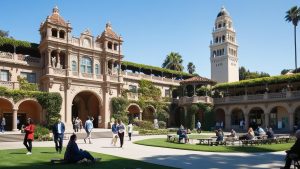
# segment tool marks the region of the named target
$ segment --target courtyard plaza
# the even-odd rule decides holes
[[[178,168],[195,169],[201,168],[214,169],[230,169],[237,168],[241,169],[262,168],[273,168],[271,169],[279,168],[284,165],[285,151],[274,152],[254,153],[231,153],[209,152],[194,151],[165,148],[146,146],[134,144],[135,141],[154,138],[166,138],[166,135],[156,135],[152,136],[133,136],[132,142],[128,141],[128,137],[125,137],[125,141],[124,148],[115,147],[110,145],[111,141],[111,138],[103,138],[93,139],[93,144],[85,144],[82,138],[77,141],[79,148],[93,152],[94,152],[141,161]],[[25,148],[21,142],[0,142],[0,150]],[[53,141],[45,141],[43,142],[33,141],[33,155],[35,152],[35,147],[52,147],[54,153],[55,151]],[[69,140],[64,140],[64,148],[67,144]],[[24,158],[28,158],[27,157],[24,152]],[[207,133],[201,133],[204,135]]]

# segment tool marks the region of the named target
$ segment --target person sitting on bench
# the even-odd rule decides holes
[[[222,139],[224,138],[224,134],[221,128],[220,128],[214,132],[216,132],[217,139],[216,140],[217,142],[221,142],[225,140]]]
[[[67,146],[66,151],[64,155],[64,160],[69,163],[75,163],[84,159],[88,159],[86,160],[93,162],[97,161],[95,159],[89,152],[79,149],[77,143],[76,144],[77,137],[74,133],[70,138],[69,142]]]
[[[266,133],[267,137],[267,139],[274,139],[275,138],[274,133],[272,129],[273,128],[268,128]]]
[[[291,148],[289,148],[291,149],[286,151],[287,155],[286,153],[286,162],[284,167],[281,167],[281,169],[290,169],[291,164],[293,159],[299,159],[300,157],[300,130],[297,130],[295,134],[296,139],[297,139],[295,143]]]
[[[187,134],[187,130],[185,130],[183,126],[182,124],[177,132],[177,134],[179,137],[178,141],[180,142],[182,139],[185,139],[185,143],[187,143],[189,140]]]

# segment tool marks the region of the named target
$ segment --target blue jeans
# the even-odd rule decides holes
[[[0,132],[3,132],[4,134],[5,129],[4,125],[0,125]]]

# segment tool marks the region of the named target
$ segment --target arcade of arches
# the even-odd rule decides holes
[[[84,91],[79,93],[74,97],[72,104],[72,120],[77,117],[83,121],[84,122],[89,117],[93,117],[94,120],[93,121],[94,128],[96,128],[100,127],[102,122],[101,117],[101,102],[94,93],[88,91]]]
[[[280,130],[285,131],[292,130],[294,126],[300,126],[300,105],[296,106],[292,108],[285,104],[279,105],[275,104],[265,108],[262,106],[255,106],[248,108],[241,106],[236,106],[232,108],[224,109],[226,108],[215,108],[215,122],[223,121],[226,129],[232,129],[230,128],[239,129],[240,127],[240,122],[243,121],[244,123],[244,129],[250,127],[257,128],[257,126],[267,127],[271,127],[275,130]]]
[[[134,104],[130,104],[127,109],[128,115],[129,120],[137,119],[147,121],[153,122],[155,118],[155,115],[156,111],[154,107],[150,105],[145,107],[143,111],[142,110],[139,106],[140,105]]]
[[[34,99],[25,99],[21,100],[16,103],[9,99],[4,98],[0,98],[0,117],[4,117],[6,121],[6,123],[5,130],[9,130],[8,131],[12,130],[16,131],[21,128],[21,126],[26,124],[26,119],[28,118],[32,118],[34,123],[38,124],[43,122],[45,119],[45,115],[40,104]]]

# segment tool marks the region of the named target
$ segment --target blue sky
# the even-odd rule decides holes
[[[300,1],[292,0],[245,0],[241,1],[233,0],[116,0],[112,1],[102,0],[49,0],[45,1],[31,0],[18,1],[16,0],[1,0],[0,29],[8,30],[15,39],[25,40],[38,43],[40,38],[38,30],[40,23],[46,19],[46,17],[52,13],[52,9],[56,4],[59,7],[61,16],[70,21],[73,28],[72,34],[77,37],[88,27],[94,36],[101,34],[107,21],[111,22],[114,30],[122,36],[124,40],[123,51],[126,60],[156,66],[160,66],[168,53],[172,51],[180,53],[183,57],[185,69],[188,62],[193,62],[196,66],[197,73],[206,77],[210,77],[209,43],[212,38],[212,30],[217,14],[223,4],[233,19],[233,25],[237,33],[237,39],[239,46],[238,54],[239,58],[239,64],[253,71],[263,71],[275,75],[280,74],[280,71],[285,68],[294,68],[293,27],[291,23],[287,23],[284,19],[285,13],[290,8],[295,5],[300,5]],[[297,31],[300,37],[300,28]]]

